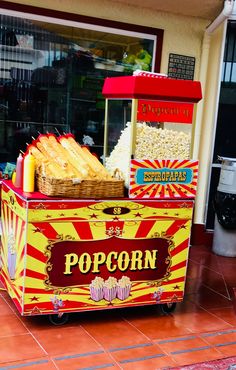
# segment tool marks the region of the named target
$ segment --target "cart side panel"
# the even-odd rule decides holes
[[[183,297],[188,254],[193,202],[189,201],[145,201],[113,200],[115,201],[73,202],[41,203],[40,209],[35,206],[29,217],[26,271],[24,303],[24,314],[29,315],[80,311],[182,301]],[[101,281],[98,277],[110,281],[105,288],[100,286]],[[112,277],[122,281],[115,288],[112,284]],[[94,287],[89,289],[92,282]]]
[[[2,241],[1,256],[1,267],[0,277],[1,281],[5,287],[20,313],[23,313],[24,277],[25,273],[24,269],[25,263],[26,226],[26,218],[27,214],[25,202],[3,183],[2,188],[1,214],[2,230],[1,243]]]

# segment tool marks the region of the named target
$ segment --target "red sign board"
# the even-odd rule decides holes
[[[162,101],[138,100],[138,107],[137,118],[139,121],[160,122],[167,122],[188,123],[192,123],[193,111],[193,103],[172,102]]]
[[[84,285],[89,285],[96,276],[102,276],[105,280],[110,276],[120,279],[124,274],[129,277],[132,281],[148,281],[166,278],[170,265],[170,252],[169,247],[171,243],[169,239],[162,238],[140,239],[131,240],[121,238],[113,237],[105,240],[89,241],[64,241],[51,244],[50,251],[50,256],[48,263],[49,268],[47,269],[48,277],[47,281],[50,281],[50,285],[56,287],[60,287]]]

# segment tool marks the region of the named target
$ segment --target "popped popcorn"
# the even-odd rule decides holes
[[[134,157],[137,159],[189,159],[190,153],[191,137],[189,133],[167,129],[158,128],[150,126],[145,123],[137,122],[136,148]],[[129,177],[130,159],[131,155],[130,150],[130,137],[131,133],[130,124],[128,121],[126,128],[121,133],[121,135],[116,145],[110,155],[106,160],[106,168],[111,174],[118,168],[123,175],[125,182],[125,186],[128,187],[129,183]]]

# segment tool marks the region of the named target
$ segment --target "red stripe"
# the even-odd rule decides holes
[[[184,221],[180,219],[177,220],[176,219],[166,231],[166,235],[171,235],[171,236],[175,234],[180,228],[180,227],[183,223]]]
[[[189,164],[188,163],[188,168],[195,167],[196,165],[196,169],[197,171],[198,161],[195,161],[193,162]]]
[[[181,187],[186,190],[190,193],[192,193],[194,196],[196,193],[196,189],[192,190],[191,191],[190,185],[187,185],[181,184]],[[186,193],[185,196],[187,196]]]
[[[156,161],[146,160],[144,162],[147,166],[145,167],[150,168],[156,169],[157,168],[156,165],[157,164]]]
[[[136,188],[130,189],[130,194],[137,192],[143,187],[143,185],[139,185],[139,186],[134,187]]]
[[[56,230],[51,226],[49,222],[40,222],[38,223],[32,223],[35,227],[36,228],[43,230],[43,235],[48,239],[56,239],[56,238],[58,234]]]
[[[145,237],[147,236],[149,232],[152,228],[156,221],[154,220],[145,220],[141,222],[139,227],[136,233],[135,238],[140,238]]]
[[[43,280],[44,280],[47,275],[45,274],[39,273],[39,272],[28,269],[26,269],[26,276],[32,278]]]
[[[174,249],[171,253],[172,257],[181,252],[185,249],[188,248],[188,243],[189,239],[187,239],[184,241],[175,248]]]
[[[50,293],[50,295],[53,291],[53,289],[50,290],[46,289],[48,290],[36,288],[25,287],[25,294],[30,294],[32,293],[33,295],[42,294],[46,294],[46,295]]]
[[[176,163],[177,163],[180,161],[176,159],[177,160],[173,160],[170,164],[170,168],[175,168]]]
[[[183,160],[174,168],[178,169],[176,168],[180,168],[184,167],[185,164],[189,162],[189,160],[185,159],[187,160]]]
[[[90,227],[90,223],[88,222],[81,223],[75,222],[73,225],[75,229],[76,230],[78,235],[79,235],[80,239],[85,240],[89,240],[93,239],[93,236]]]
[[[163,280],[162,285],[166,285],[179,283],[185,281],[185,276],[181,276],[183,277],[179,277],[175,279],[169,279],[168,281],[164,281]]]
[[[146,196],[146,193],[150,191],[152,189],[153,185],[148,186],[148,187],[145,185],[144,185],[140,187],[142,189],[144,187],[146,188],[138,194],[137,197],[138,198],[142,198],[145,194]]]
[[[146,168],[146,165],[143,163],[134,159],[135,160],[131,160],[131,165],[132,169],[134,168],[132,166],[136,166],[144,168]]]
[[[171,272],[175,271],[184,267],[186,267],[187,263],[187,261],[185,260],[173,266],[171,266]]]
[[[25,231],[26,233],[25,227],[25,223],[26,225],[25,221],[23,221],[21,227],[21,229],[18,242],[20,246],[21,244],[22,246],[22,242],[24,246],[22,249],[20,257],[20,260],[21,262],[25,254],[25,241],[22,240],[23,238],[24,235],[25,239],[26,239],[25,235],[26,237]]]
[[[27,244],[27,255],[32,257],[44,263],[46,263],[47,259],[47,258],[44,254],[44,253],[36,249],[36,248],[29,244]]]
[[[162,185],[154,185],[152,189],[152,193],[150,194],[150,198],[154,198],[161,186]]]
[[[10,286],[12,290],[17,297],[17,298],[20,302],[21,295],[19,295],[18,291],[17,291],[15,286],[13,285],[11,280],[8,277],[2,269],[1,273],[3,276],[6,282],[8,282],[8,283]],[[21,289],[21,287],[18,287],[18,289]]]

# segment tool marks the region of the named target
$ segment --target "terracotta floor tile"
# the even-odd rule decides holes
[[[226,322],[220,318],[218,318],[214,315],[207,311],[202,309],[201,311],[195,312],[177,313],[177,312],[173,315],[175,320],[176,326],[177,324],[185,326],[190,332],[194,333],[198,333],[210,331],[222,330],[231,328],[231,325],[230,325]]]
[[[82,356],[78,355],[54,357],[53,359],[58,369],[63,370],[71,370],[86,369],[94,367],[95,368],[101,368],[103,369],[110,368],[113,370],[121,369],[120,368],[115,362],[110,355],[101,351],[102,353],[91,352]]]
[[[132,345],[121,348],[115,348],[111,350],[110,351],[111,356],[119,363],[121,363],[130,359],[137,358],[142,358],[146,356],[155,356],[166,357],[166,353],[163,352],[160,347],[155,344],[151,342],[147,342],[139,345]]]
[[[209,312],[215,315],[229,324],[233,326],[236,326],[236,313],[234,308],[230,307],[225,307],[227,308],[220,308],[209,310]]]
[[[0,311],[1,315],[8,315],[12,314],[15,315],[15,310],[13,310],[12,304],[12,300],[9,305],[7,301],[6,303],[6,299],[2,296],[0,296]]]
[[[190,249],[189,261],[194,261],[200,264],[208,266],[211,265],[213,268],[213,270],[218,271],[219,269],[219,256],[213,253],[212,252],[210,248],[203,245],[200,245],[196,246],[192,246]]]
[[[173,337],[184,335],[192,333],[187,327],[180,322],[175,320],[175,312],[173,315],[161,316],[157,314],[155,315],[148,315],[142,318],[143,319],[130,317],[126,319],[146,336],[153,340],[157,340],[161,338],[165,338],[168,332],[169,337]]]
[[[50,358],[44,357],[46,358],[32,359],[29,361],[23,361],[25,362],[20,361],[14,362],[4,363],[4,370],[9,366],[9,369],[20,369],[22,368],[28,370],[53,370],[57,369],[57,368],[51,360]],[[3,369],[1,366],[0,369]]]
[[[45,330],[49,330],[55,328],[55,327],[49,320],[48,315],[36,315],[34,316],[25,316],[21,318],[24,324],[30,332],[34,333],[39,332]],[[70,318],[68,323],[62,326],[63,327],[71,327],[76,325],[77,327],[78,323],[78,319],[75,320]]]
[[[169,356],[174,351],[190,350],[193,349],[201,348],[207,345],[206,341],[202,338],[201,338],[196,335],[189,335],[189,336],[173,338],[169,338],[159,341],[156,342],[163,352],[167,353]]]
[[[229,293],[223,274],[215,271],[213,271],[206,267],[205,266],[202,270],[201,281],[203,285],[207,287],[216,292],[218,292],[220,293],[227,298],[229,298]]]
[[[174,360],[167,356],[161,356],[157,355],[153,355],[147,356],[149,355],[140,358],[136,357],[130,358],[126,360],[121,360],[121,362],[118,362],[122,369],[129,370],[154,370],[168,368],[176,366],[176,362]]]
[[[223,357],[226,357],[235,356],[236,352],[236,344],[229,344],[227,345],[218,347],[217,345],[217,349],[220,351],[221,355],[221,359]],[[234,364],[236,365],[236,360]]]
[[[64,354],[78,354],[83,353],[100,350],[101,346],[88,334],[85,332],[81,326],[78,325],[73,327],[62,326],[56,327],[51,327],[47,329],[35,332],[34,335],[36,339],[44,349],[48,355],[54,356]]]
[[[1,310],[0,311],[0,337],[2,337],[12,335],[25,334],[29,333],[27,329],[23,324],[23,323],[20,318],[21,317],[18,317],[14,314],[7,315],[5,314],[2,315]]]
[[[6,363],[11,361],[15,361],[26,360],[34,358],[38,358],[46,355],[42,348],[38,344],[30,334],[22,334],[24,335],[19,335],[3,337],[0,338],[0,364]]]
[[[232,301],[224,296],[204,286],[202,286],[200,290],[197,294],[194,294],[188,295],[188,299],[206,309],[211,309],[221,307],[228,307],[232,306]]]
[[[82,327],[94,338],[106,348],[110,349],[111,348],[123,347],[129,345],[134,344],[138,344],[147,342],[147,339],[143,333],[142,333],[123,319],[115,319],[106,321],[104,320],[92,322],[86,321],[82,322]]]
[[[8,293],[8,292],[5,291],[5,292],[1,294],[3,301],[7,302],[6,303],[6,307],[7,307],[11,310],[9,311],[20,316],[20,314],[18,310]]]
[[[236,344],[236,328],[232,328],[227,330],[210,333],[203,333],[201,336],[206,342],[218,348],[224,347],[228,343],[232,343]]]
[[[177,353],[173,350],[172,355],[171,353],[171,358],[180,365],[185,365],[197,363],[207,361],[218,359],[222,356],[220,352],[213,348],[207,348],[207,344],[205,350],[204,347],[203,347],[196,350],[187,352],[188,351],[184,351]]]

